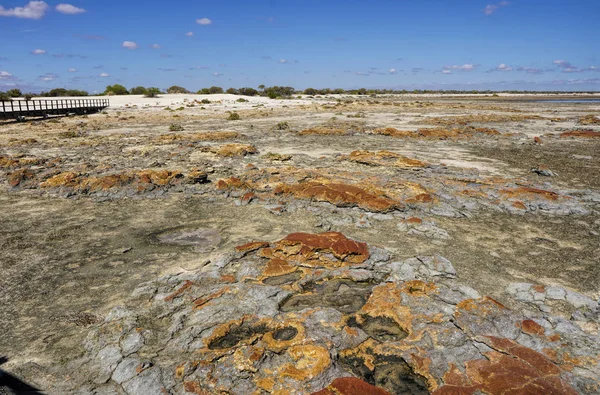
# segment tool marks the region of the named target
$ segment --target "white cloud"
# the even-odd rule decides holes
[[[485,15],[491,15],[501,8],[509,5],[510,3],[507,1],[502,1],[496,4],[489,4],[485,7],[483,11]]]
[[[102,73],[98,76],[101,77],[109,77],[109,74],[105,73]]]
[[[78,70],[74,68],[70,68],[69,67],[68,72],[75,72]]]
[[[194,33],[190,31],[191,32],[187,32],[185,35],[189,37],[195,36],[194,35]]]
[[[223,76],[224,74],[217,72],[215,72],[211,74],[214,76],[217,77]]]
[[[161,48],[159,44],[153,44],[152,47],[154,49],[159,49]]]
[[[85,9],[74,6],[70,4],[69,4],[62,3],[57,5],[55,9],[60,13],[70,15],[85,13],[86,11]]]
[[[452,71],[445,69],[443,71],[442,69],[442,74],[453,74]]]
[[[496,68],[497,71],[512,71],[513,69],[512,67],[505,65],[507,64],[501,63]]]
[[[445,71],[474,71],[477,66],[478,65],[467,63],[460,66],[445,66],[442,68],[442,72]],[[449,73],[443,73],[446,74],[451,74]]]
[[[556,60],[552,63],[560,68],[562,73],[576,73],[590,71],[600,71],[600,69],[596,66],[591,66],[583,68],[578,67],[565,60]]]
[[[60,77],[56,74],[52,73],[47,73],[37,78],[39,79],[39,80],[47,82],[53,81]]]
[[[445,71],[453,71],[451,70],[458,71],[469,72],[474,70],[477,66],[478,65],[469,64],[459,65],[448,66],[444,66],[443,69]]]
[[[45,14],[48,9],[48,4],[43,1],[31,1],[23,7],[16,7],[8,9],[0,6],[0,16],[13,17],[29,19],[41,19]]]
[[[14,78],[12,77],[14,76],[10,73],[5,71],[0,71],[0,80],[6,80]]]
[[[390,68],[388,71],[389,74],[397,74],[397,70],[394,68]]]
[[[213,21],[208,18],[201,18],[196,20],[196,23],[202,25],[211,25]]]
[[[35,55],[41,55],[46,54],[46,50],[40,49],[36,49],[31,52],[31,53]]]
[[[138,48],[138,44],[134,42],[130,41],[124,41],[122,45],[122,47],[127,48],[125,49],[133,50]]]

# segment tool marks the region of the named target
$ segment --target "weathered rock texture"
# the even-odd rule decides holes
[[[90,332],[85,344],[87,351],[74,375],[82,389],[132,394],[160,393],[195,394],[231,393],[318,394],[477,394],[537,393],[552,394],[597,393],[600,389],[600,339],[571,321],[543,314],[524,316],[458,282],[453,265],[442,256],[418,257],[396,262],[390,252],[349,238],[336,231],[318,234],[294,233],[276,242],[250,242],[208,264],[202,271],[164,277],[142,285],[133,292],[131,308],[115,308],[103,323]],[[587,302],[579,305],[597,313],[598,306]],[[518,292],[528,292],[532,287],[518,286]],[[559,290],[545,290],[556,295]]]

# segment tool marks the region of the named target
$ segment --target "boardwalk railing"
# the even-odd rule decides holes
[[[24,100],[2,101],[0,107],[0,120],[5,119],[14,119],[21,120],[27,117],[45,117],[52,115],[85,114],[99,112],[109,106],[109,99],[61,99],[53,100]]]

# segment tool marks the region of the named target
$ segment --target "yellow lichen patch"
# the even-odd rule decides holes
[[[235,349],[233,356],[234,362],[235,367],[240,371],[245,371],[255,373],[259,370],[258,369],[257,364],[263,356],[265,351],[264,347],[258,347],[252,345],[248,346],[243,346]]]
[[[347,134],[346,130],[333,128],[319,127],[314,127],[316,128],[312,128],[304,130],[299,133],[299,135],[343,135]]]
[[[369,338],[366,340],[357,347],[351,349],[341,350],[339,354],[340,358],[355,358],[360,359],[367,368],[372,371],[375,369],[375,357],[373,354],[373,349],[379,344],[375,339]]]
[[[412,296],[427,296],[436,291],[437,288],[434,283],[430,282],[426,282],[419,280],[411,280],[413,281],[408,281],[402,284],[401,292],[407,293]]]
[[[45,188],[60,187],[64,186],[68,187],[72,187],[76,186],[78,182],[77,179],[80,174],[73,172],[63,172],[48,179],[44,182],[40,184],[40,187]]]
[[[309,344],[307,345],[300,345],[289,348],[287,352],[295,362],[291,364],[287,364],[281,367],[279,374],[283,377],[289,377],[297,381],[305,381],[313,378],[320,374],[331,365],[331,360],[329,352],[326,348],[319,346]]]
[[[255,154],[259,152],[255,146],[251,145],[232,143],[233,144],[228,144],[217,147],[204,147],[203,151],[211,152],[219,156],[224,157],[234,157],[245,156],[249,154]]]
[[[267,349],[278,353],[284,350],[302,343],[305,339],[305,329],[300,321],[292,320],[286,320],[275,325],[270,332],[267,332],[262,339],[265,344]]]
[[[426,167],[427,163],[385,150],[374,152],[363,150],[352,151],[349,155],[342,156],[341,159],[363,164],[379,166],[387,166],[403,168],[422,167]]]
[[[274,378],[270,377],[261,377],[257,379],[255,379],[255,384],[261,389],[268,392],[272,392],[274,388],[275,384]]]
[[[252,316],[245,316],[240,319],[227,322],[220,325],[215,328],[210,336],[203,340],[207,350],[224,350],[245,345],[251,345],[268,330],[269,319],[258,319]]]
[[[592,114],[589,114],[579,119],[579,123],[583,125],[600,125],[600,118]]]
[[[394,283],[387,283],[374,287],[372,293],[364,306],[357,313],[356,318],[359,323],[363,323],[367,321],[368,317],[374,318],[379,317],[389,318],[398,324],[399,328],[410,335],[412,332],[412,327],[413,315],[408,307],[402,305],[402,293],[406,292],[404,287]]]

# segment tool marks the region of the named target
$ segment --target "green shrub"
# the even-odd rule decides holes
[[[224,93],[224,92],[223,88],[215,86],[210,86],[212,87],[208,88],[209,94],[220,94]]]
[[[145,97],[150,98],[156,98],[161,92],[159,88],[153,87],[149,87],[151,88],[147,88],[147,93],[146,91]]]
[[[104,94],[107,95],[111,95],[109,94],[116,95],[125,95],[129,94],[129,91],[123,85],[117,84],[113,84],[115,85],[110,85],[106,87]]]
[[[204,99],[199,103],[204,104],[211,104],[211,101],[207,99]]]
[[[139,86],[130,89],[130,94],[135,95],[146,95],[148,91],[145,87]]]
[[[10,96],[6,93],[4,92],[0,92],[0,101],[10,101],[12,100]]]
[[[256,89],[248,87],[244,87],[239,89],[238,92],[240,95],[249,96],[254,96],[258,94],[259,93]]]
[[[174,132],[183,131],[184,129],[182,125],[180,124],[171,124],[169,127],[169,131]]]
[[[21,97],[22,95],[22,93],[20,89],[11,89],[6,92],[9,96],[14,98]]]
[[[167,89],[167,93],[170,94],[185,94],[190,93],[188,90],[183,87],[179,86],[172,86]]]
[[[239,120],[241,119],[238,113],[234,112],[231,112],[227,119],[228,120],[232,121]]]
[[[29,93],[25,94],[23,96],[26,101],[30,101],[34,96],[33,94]]]
[[[286,130],[290,129],[290,127],[287,121],[284,121],[277,123],[274,129],[277,130]]]
[[[243,98],[239,98],[235,101],[238,102],[242,103],[245,102],[249,102],[249,100]]]

